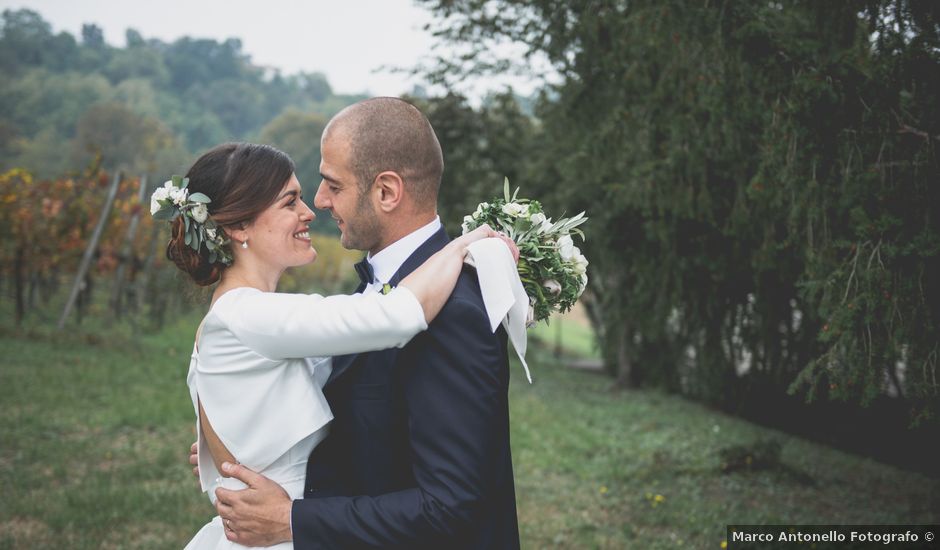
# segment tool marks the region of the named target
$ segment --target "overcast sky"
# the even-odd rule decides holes
[[[383,70],[383,66],[412,67],[432,50],[434,39],[421,28],[432,16],[408,0],[43,0],[0,0],[0,9],[28,8],[36,11],[58,31],[67,31],[79,38],[82,23],[94,23],[103,29],[107,43],[124,47],[126,28],[134,28],[145,37],[171,41],[183,36],[211,38],[221,41],[233,37],[241,39],[244,52],[250,55],[255,64],[280,68],[285,73],[320,71],[325,74],[337,93],[368,93],[372,95],[399,95],[421,81],[407,75]],[[499,88],[509,81],[522,93],[530,93],[532,86],[521,78],[508,80],[481,82],[475,88],[478,92],[484,88]]]

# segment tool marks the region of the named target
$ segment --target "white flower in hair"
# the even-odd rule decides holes
[[[185,189],[172,189],[170,192],[170,197],[176,206],[182,207],[186,204],[188,196],[188,191]]]
[[[156,189],[151,197],[151,213],[154,219],[172,221],[181,217],[185,243],[195,251],[206,254],[210,263],[220,262],[230,266],[234,259],[228,246],[230,241],[223,232],[218,231],[217,226],[209,215],[207,204],[211,203],[211,199],[203,193],[197,192],[190,194],[187,189],[188,178],[174,176],[162,186]]]
[[[150,207],[152,216],[154,214],[162,208],[160,202],[169,198],[169,190],[164,187],[160,187],[155,190],[151,197],[151,203]]]
[[[204,223],[208,217],[208,210],[206,204],[198,203],[192,208],[191,212],[192,218],[196,221],[200,223]]]

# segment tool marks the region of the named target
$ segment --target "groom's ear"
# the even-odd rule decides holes
[[[404,184],[400,175],[393,171],[385,171],[377,175],[374,183],[373,190],[377,195],[379,208],[384,212],[388,213],[394,211],[401,203],[404,197]]]

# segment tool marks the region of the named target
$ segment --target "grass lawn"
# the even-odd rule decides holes
[[[721,548],[726,523],[940,523],[940,482],[767,430],[676,397],[652,392],[609,393],[606,377],[568,370],[552,363],[549,354],[534,348],[529,355],[535,383],[528,386],[519,366],[514,364],[512,389],[512,439],[523,548]],[[0,330],[0,548],[180,548],[214,512],[191,475],[186,458],[193,435],[192,410],[184,380],[196,321],[192,316],[149,336],[132,338],[117,327],[106,337],[74,333],[52,336],[46,331]],[[782,444],[781,464],[764,471],[722,474],[718,452],[729,445],[748,444],[774,437]]]
[[[596,345],[594,334],[581,306],[577,304],[574,309],[565,314],[556,314],[551,317],[550,323],[540,322],[529,330],[530,337],[549,349],[556,351],[559,347],[561,352],[565,355],[596,359],[600,359],[600,352]]]

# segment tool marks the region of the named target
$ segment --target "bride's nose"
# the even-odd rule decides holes
[[[303,205],[303,209],[301,213],[301,220],[309,222],[315,219],[316,215],[305,202],[301,201]]]

